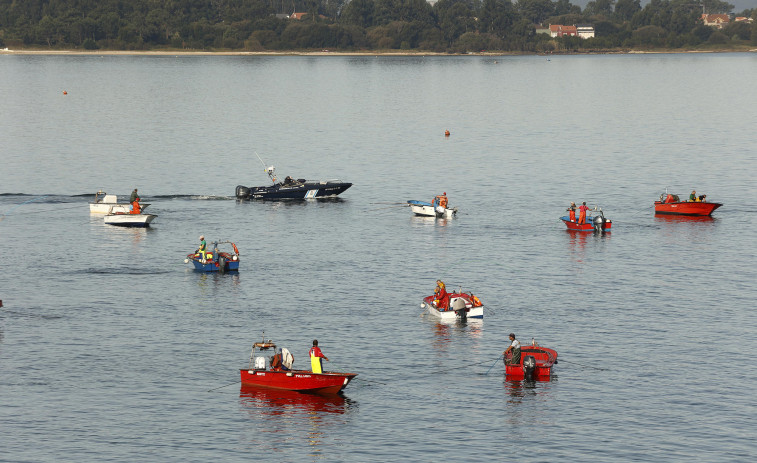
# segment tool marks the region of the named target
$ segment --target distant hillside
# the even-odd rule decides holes
[[[725,0],[729,3],[734,5],[733,13],[739,13],[747,9],[757,8],[757,0]],[[572,0],[571,3],[575,5],[580,6],[583,10],[586,5],[590,0]],[[649,3],[650,0],[641,0],[642,7]]]

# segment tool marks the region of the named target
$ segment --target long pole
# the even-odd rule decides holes
[[[498,363],[500,358],[498,356],[494,363],[487,371],[485,374],[485,375],[489,375],[488,374],[493,367]]]

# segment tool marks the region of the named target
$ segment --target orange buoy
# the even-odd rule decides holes
[[[65,95],[67,95],[67,91],[64,90],[63,93]]]
[[[445,136],[448,136],[446,137],[450,136],[450,134],[449,130],[445,130]]]

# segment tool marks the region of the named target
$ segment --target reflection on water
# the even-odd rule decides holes
[[[187,273],[197,274],[197,285],[203,295],[207,293],[212,289],[215,289],[227,287],[238,287],[240,283],[240,275],[238,271],[222,273],[218,272],[203,272],[192,269],[188,269]]]
[[[691,216],[663,215],[657,214],[655,217],[655,223],[659,225],[662,232],[665,237],[675,241],[681,240],[695,242],[702,240],[710,240],[713,229],[719,225],[720,221],[710,216]]]
[[[609,232],[600,233],[596,232],[584,232],[573,230],[565,230],[568,242],[571,258],[574,262],[580,263],[584,263],[586,258],[586,245],[589,240],[610,240],[612,234]]]
[[[505,380],[503,384],[507,397],[508,404],[520,404],[527,400],[531,400],[533,398],[537,398],[541,400],[549,400],[553,389],[553,385],[557,380],[557,376],[553,374],[551,381],[535,381],[523,380],[517,381]]]
[[[284,450],[291,443],[305,439],[312,457],[320,454],[322,445],[333,437],[333,428],[347,423],[350,413],[358,406],[355,402],[341,395],[322,396],[291,391],[263,388],[242,384],[240,391],[240,407],[254,425],[248,428],[251,433],[248,437],[249,444],[266,449],[276,451]]]
[[[483,335],[483,319],[468,319],[467,321],[457,320],[441,320],[430,315],[424,315],[425,321],[431,328],[434,334],[433,341],[433,349],[438,352],[446,350],[454,340],[462,335],[468,338],[479,340]]]

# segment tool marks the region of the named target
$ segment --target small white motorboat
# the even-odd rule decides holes
[[[150,224],[158,215],[140,213],[136,214],[129,212],[116,212],[110,211],[104,218],[104,224],[128,227],[149,227]],[[149,205],[143,204],[141,208],[143,210]]]
[[[131,204],[125,203],[118,203],[117,195],[109,195],[102,191],[98,191],[95,195],[95,201],[90,203],[89,202],[90,209],[90,213],[108,214],[111,213],[129,213],[131,210]],[[142,207],[146,207],[150,204],[143,204]]]
[[[410,200],[406,203],[408,203],[413,213],[418,216],[444,218],[448,219],[453,217],[456,213],[458,209],[456,208],[448,208],[440,206],[435,206],[434,204],[422,201]]]
[[[484,312],[483,305],[479,299],[470,292],[466,293],[461,290],[447,294],[444,301],[438,301],[434,295],[425,297],[421,303],[421,308],[426,308],[428,313],[437,317],[443,320],[464,320],[470,318],[483,319]]]

